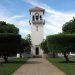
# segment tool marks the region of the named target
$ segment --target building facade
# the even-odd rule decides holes
[[[39,7],[34,7],[36,8],[33,8],[29,10],[30,14],[30,21],[29,22],[31,26],[31,54],[34,56],[43,56],[43,51],[40,47],[40,43],[43,41],[43,28],[45,23],[44,16],[45,10]]]

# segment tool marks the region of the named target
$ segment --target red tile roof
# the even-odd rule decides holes
[[[31,9],[29,10],[31,11],[45,11],[45,9],[39,7],[35,7]]]

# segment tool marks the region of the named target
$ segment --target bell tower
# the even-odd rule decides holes
[[[34,7],[36,8],[33,8],[29,10],[30,14],[30,21],[29,22],[31,26],[31,54],[34,56],[42,56],[43,55],[43,51],[40,47],[40,44],[43,40],[43,27],[45,23],[44,17],[45,9],[38,7]]]

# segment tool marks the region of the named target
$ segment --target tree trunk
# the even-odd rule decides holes
[[[69,61],[68,54],[67,56],[65,51],[64,53],[64,58],[65,58],[68,63]]]
[[[6,55],[4,55],[4,59],[5,63],[8,63],[8,59]]]
[[[57,57],[55,56],[55,52],[53,52],[53,58]]]
[[[22,54],[20,52],[20,58],[22,58]]]

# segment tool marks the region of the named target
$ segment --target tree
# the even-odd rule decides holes
[[[21,45],[24,52],[30,54],[31,48],[31,37],[29,33],[25,38],[26,39],[21,39]]]
[[[16,28],[14,24],[10,24],[3,21],[0,21],[0,33],[11,33],[18,34],[19,33],[19,29],[17,27]]]
[[[32,35],[28,34],[25,39],[28,41],[29,41],[29,42],[31,46],[31,36]]]
[[[30,42],[29,41],[25,39],[21,39],[21,43],[23,51],[26,53],[30,54]]]
[[[49,50],[51,51],[52,50],[56,52],[62,52],[63,53],[66,60],[67,61],[69,61],[68,55],[66,55],[70,53],[68,52],[75,52],[75,34],[58,34],[56,35],[51,35],[47,37],[48,47]]]
[[[13,34],[9,33],[11,34],[7,33],[2,33],[4,34],[0,34],[0,53],[4,58],[5,62],[8,62],[8,58],[6,57],[16,54],[18,51],[19,53],[22,52],[21,45],[21,36],[17,34]]]
[[[8,55],[13,54],[17,52],[21,52],[21,36],[17,33],[19,33],[19,29],[16,27],[15,26],[15,25],[7,23],[3,21],[0,21],[0,55],[3,55],[5,62],[8,62],[8,57],[7,59]]]
[[[25,39],[27,41],[28,45],[27,45],[25,50],[27,54],[28,52],[30,55],[31,49],[31,36],[32,35],[28,34]]]
[[[45,39],[40,45],[43,50],[45,51],[43,52],[47,54],[48,53],[49,53],[47,45],[47,40]]]
[[[71,19],[68,23],[67,21],[63,26],[62,30],[64,31],[62,32],[71,33],[75,33],[75,20],[74,16],[72,21]]]

